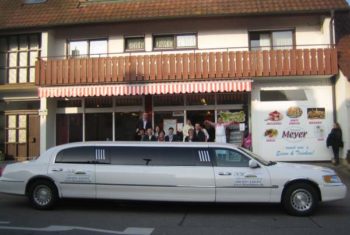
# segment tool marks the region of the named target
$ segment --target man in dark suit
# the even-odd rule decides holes
[[[171,127],[168,129],[168,133],[169,133],[165,138],[165,142],[175,142],[179,141],[179,139],[175,133],[174,135],[174,129],[175,128]]]
[[[157,141],[157,138],[153,135],[153,131],[152,128],[148,128],[147,131],[146,135],[142,138],[142,141]]]
[[[139,119],[137,123],[136,132],[140,132],[138,131],[142,129],[147,130],[149,128],[153,129],[152,128],[152,124],[150,120],[148,120],[148,115],[145,111],[142,116],[143,117]]]
[[[206,137],[205,136],[204,132],[200,129],[202,129],[199,123],[196,123],[195,126],[195,134],[194,132],[195,138],[194,136],[195,142],[205,142]]]

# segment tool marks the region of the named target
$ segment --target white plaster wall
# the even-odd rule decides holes
[[[237,48],[237,50],[245,50],[249,47],[248,34],[248,30],[223,30],[219,31],[199,31],[198,34],[198,48],[200,49],[223,48]]]
[[[341,71],[340,74],[336,83],[336,97],[337,117],[338,121],[342,129],[343,135],[344,147],[340,154],[341,157],[345,159],[347,152],[350,148],[350,83]]]
[[[50,41],[50,48],[49,52],[50,56],[61,55],[66,54],[65,41],[74,40],[108,38],[109,42],[109,53],[124,53],[124,37],[145,35],[145,51],[149,52],[153,50],[152,40],[153,34],[197,33],[198,37],[198,49],[224,48],[241,48],[239,50],[247,50],[249,45],[248,36],[248,31],[265,30],[272,30],[295,29],[296,33],[296,41],[297,45],[308,45],[325,44],[329,44],[329,17],[309,16],[299,16],[269,17],[265,17],[219,18],[184,19],[157,21],[133,22],[127,23],[96,25],[89,25],[60,28],[47,32],[43,32],[43,46],[46,47],[44,43]],[[45,34],[49,34],[53,37],[45,40]]]
[[[331,18],[327,17],[319,24],[321,25],[314,25],[316,24],[309,25],[307,21],[303,26],[296,27],[296,44],[299,45],[298,48],[313,48],[324,47],[329,44],[330,44],[330,19]]]

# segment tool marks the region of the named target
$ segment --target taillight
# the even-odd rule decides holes
[[[0,177],[1,177],[5,169],[5,166],[1,167],[0,168]]]

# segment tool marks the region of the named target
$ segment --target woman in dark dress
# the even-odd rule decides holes
[[[330,133],[327,138],[327,147],[329,147],[331,146],[333,151],[334,157],[334,164],[337,165],[339,164],[339,149],[343,147],[342,132],[339,123],[334,123],[334,125]]]

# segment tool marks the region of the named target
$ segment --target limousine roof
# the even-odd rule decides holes
[[[47,151],[54,150],[59,150],[67,148],[83,146],[102,146],[100,147],[107,146],[124,146],[141,147],[139,146],[148,147],[181,147],[179,146],[186,147],[202,147],[206,148],[211,147],[232,147],[236,148],[238,147],[232,144],[213,143],[203,142],[151,142],[131,141],[90,141],[86,142],[78,142],[65,144],[54,147]]]

